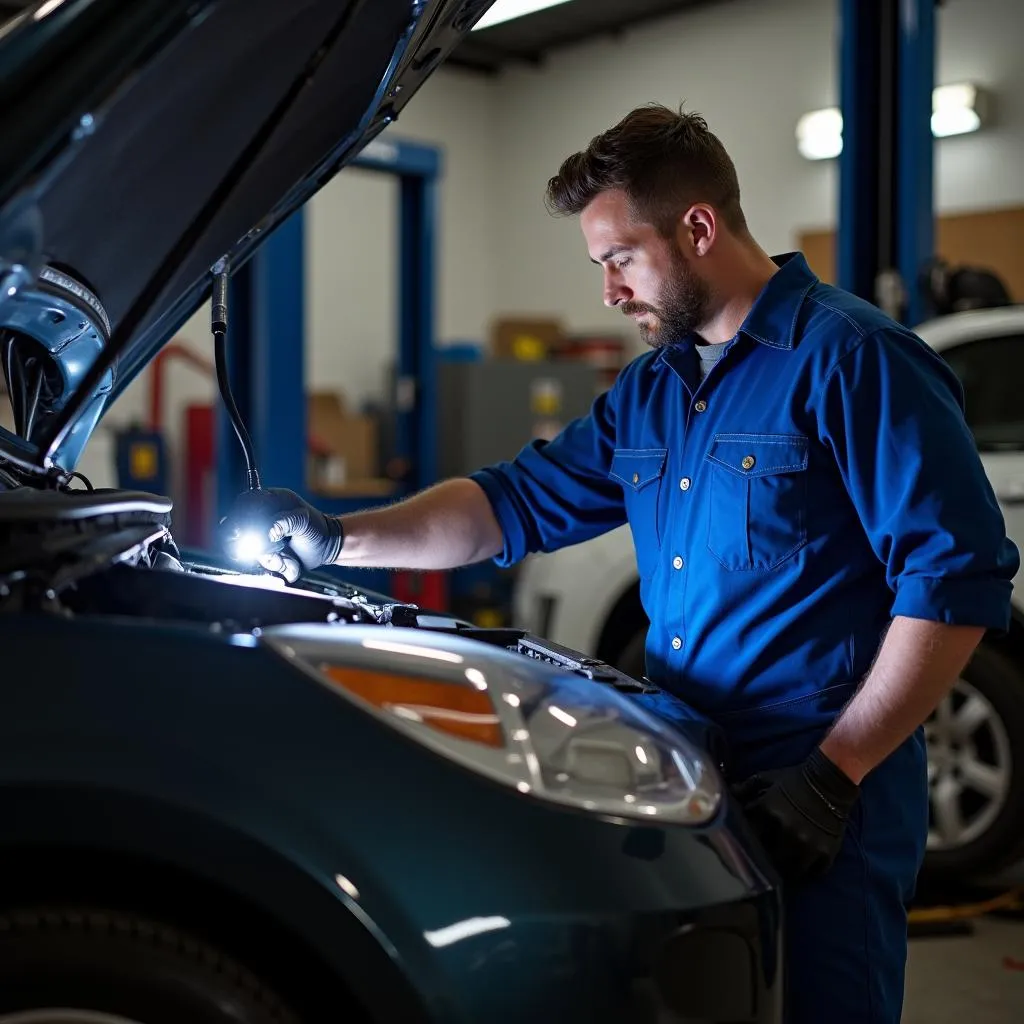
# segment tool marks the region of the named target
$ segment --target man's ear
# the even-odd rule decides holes
[[[679,222],[679,241],[696,256],[706,256],[713,244],[717,233],[717,221],[715,211],[707,204],[695,204],[684,213]]]

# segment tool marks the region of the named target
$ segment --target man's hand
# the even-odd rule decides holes
[[[228,533],[228,549],[239,561],[255,561],[268,571],[283,575],[288,582],[295,582],[303,573],[336,562],[341,550],[344,537],[340,520],[324,515],[290,490],[272,488],[241,494],[224,525]],[[249,544],[254,545],[251,555],[244,550]]]
[[[756,774],[738,785],[735,792],[753,828],[784,882],[792,882],[823,875],[833,863],[841,847],[849,815],[859,796],[859,788],[817,748],[803,764]]]

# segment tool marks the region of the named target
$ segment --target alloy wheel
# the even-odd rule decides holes
[[[950,850],[972,843],[991,828],[1003,809],[1009,794],[1013,766],[1011,744],[1005,725],[989,700],[966,680],[960,679],[939,705],[925,726],[928,755],[928,777],[930,797],[930,825],[927,846],[932,851]]]

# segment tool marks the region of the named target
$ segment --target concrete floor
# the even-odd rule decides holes
[[[1024,921],[988,916],[974,921],[974,934],[970,936],[915,938],[910,942],[903,1024],[1019,1024],[1024,1021]]]

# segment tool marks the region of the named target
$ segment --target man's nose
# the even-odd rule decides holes
[[[606,273],[604,283],[604,304],[609,307],[614,307],[625,301],[631,297],[631,292],[625,285],[619,275],[610,273]]]

